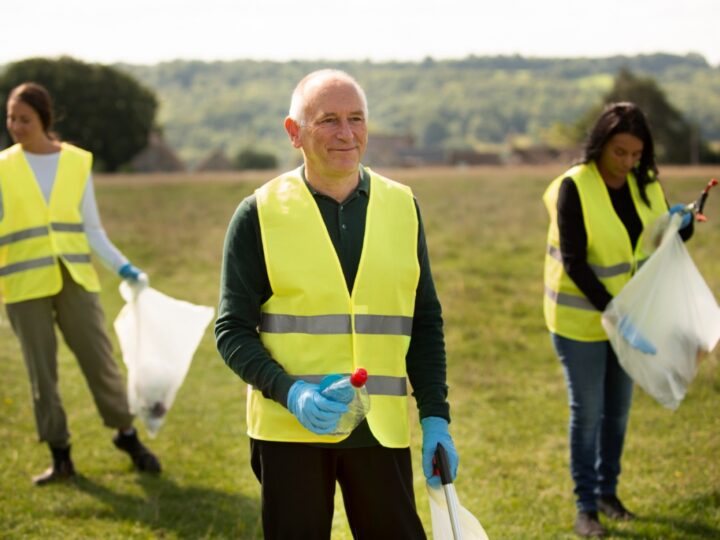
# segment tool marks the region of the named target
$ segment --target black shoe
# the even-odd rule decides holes
[[[613,494],[608,495],[602,495],[597,498],[597,502],[598,510],[611,519],[628,521],[636,518],[635,514],[626,509],[617,496]]]
[[[55,448],[51,446],[50,448],[53,460],[52,466],[39,475],[33,477],[32,481],[36,486],[40,486],[55,482],[67,480],[75,476],[75,471],[73,463],[70,457],[70,446],[63,448]]]
[[[129,454],[136,469],[142,472],[157,473],[161,473],[161,466],[157,457],[146,447],[140,442],[137,436],[137,432],[133,431],[131,435],[126,435],[119,431],[113,438],[114,445],[119,449]]]
[[[590,512],[578,511],[575,522],[574,531],[577,535],[584,537],[592,537],[599,538],[604,536],[608,533],[599,521],[597,512]]]

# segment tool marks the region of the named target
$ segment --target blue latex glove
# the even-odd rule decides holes
[[[134,297],[137,297],[143,289],[149,285],[149,280],[147,274],[130,263],[129,262],[120,267],[118,273],[130,286]]]
[[[422,418],[421,423],[423,433],[422,460],[423,471],[428,483],[432,487],[440,487],[441,480],[439,475],[433,476],[433,459],[438,443],[442,444],[447,453],[453,482],[457,475],[457,471],[459,460],[458,455],[448,429],[448,422],[442,417],[431,417]]]
[[[657,353],[655,346],[642,335],[635,326],[627,315],[623,316],[618,325],[618,330],[623,337],[630,345],[646,354],[653,355]]]
[[[682,219],[680,229],[683,229],[688,226],[691,222],[693,218],[693,214],[689,211],[685,211],[682,215]],[[682,213],[685,209],[687,205],[681,204],[676,204],[669,208],[669,215],[671,216],[676,213]]]
[[[318,434],[327,434],[334,430],[342,414],[347,412],[348,408],[346,404],[329,399],[321,394],[318,386],[298,379],[291,387],[288,393],[287,406],[291,413],[296,416],[302,425],[311,432]]]
[[[141,270],[128,262],[119,268],[118,273],[121,277],[131,283],[141,281],[144,275],[147,280],[147,275]]]
[[[347,404],[351,402],[355,396],[355,390],[350,381],[350,377],[337,374],[325,376],[319,383],[319,389],[322,395],[332,400]]]

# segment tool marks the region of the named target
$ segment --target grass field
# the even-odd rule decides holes
[[[547,219],[540,199],[545,186],[563,167],[381,171],[412,186],[422,208],[437,287],[444,306],[453,433],[461,459],[457,488],[461,503],[478,517],[492,539],[573,539],[574,502],[568,468],[566,389],[542,319],[542,270]],[[244,420],[245,387],[217,355],[211,330],[207,332],[162,430],[151,445],[163,459],[164,473],[157,479],[137,475],[110,442],[111,432],[103,427],[73,357],[63,347],[60,354],[61,388],[73,436],[73,455],[80,477],[71,484],[35,489],[29,479],[48,465],[47,447],[36,442],[27,378],[18,347],[3,311],[0,323],[0,538],[139,538],[260,538],[258,485],[250,470]],[[610,525],[613,539],[685,539],[720,538],[720,381],[717,351],[704,362],[684,402],[676,412],[667,411],[636,389],[621,476],[620,495],[641,518],[636,522]],[[268,176],[258,175],[97,177],[96,184],[103,220],[110,237],[135,263],[149,273],[152,286],[168,294],[197,303],[216,306],[221,252],[226,225],[237,203]],[[715,295],[720,297],[720,192],[711,195],[706,210],[710,221],[698,226],[688,248]],[[662,178],[670,202],[692,201],[717,169],[664,169]],[[429,511],[419,461],[420,429],[412,418],[416,497],[422,520],[430,532]],[[116,277],[101,271],[108,329],[121,306]],[[350,538],[339,496],[333,538]]]

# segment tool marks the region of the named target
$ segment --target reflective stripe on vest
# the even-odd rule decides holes
[[[610,277],[625,274],[631,271],[632,267],[630,263],[621,263],[612,266],[606,267],[594,264],[590,264],[589,266],[598,277]],[[548,255],[560,262],[562,262],[562,255],[559,248],[551,245],[547,246]]]
[[[34,227],[0,236],[0,246],[1,246],[27,239],[41,236],[45,236],[49,235],[47,227],[43,226],[39,227]]]
[[[298,169],[269,182],[255,191],[266,265],[273,295],[261,308],[260,337],[269,354],[293,377],[315,383],[330,373],[350,373],[357,367],[365,367],[369,375],[367,387],[371,397],[371,409],[367,419],[371,430],[382,446],[398,448],[409,446],[409,435],[405,359],[411,336],[415,296],[419,275],[417,252],[418,220],[412,193],[408,188],[368,171],[371,179],[363,248],[352,294],[348,292],[341,266],[319,210]],[[256,439],[298,442],[337,442],[343,437],[316,435],[304,428],[287,409],[251,388],[248,394],[248,434]]]
[[[351,317],[347,315],[298,316],[277,314],[263,313],[261,318],[260,331],[270,333],[336,334],[349,334],[352,330]],[[410,336],[412,329],[412,317],[376,315],[355,315],[355,331],[359,334],[377,334]]]
[[[0,285],[6,304],[49,296],[61,291],[62,281],[58,261],[62,260],[74,280],[88,290],[96,292],[100,289],[99,280],[91,263],[90,250],[80,212],[80,206],[90,172],[92,157],[87,151],[62,143],[58,166],[50,199],[47,203],[19,144],[0,153],[0,189],[3,194],[4,211],[0,224]]]
[[[0,276],[8,275],[26,270],[48,266],[55,266],[55,257],[42,257],[42,258],[27,260],[22,262],[10,264],[2,267],[0,267]]]
[[[407,381],[406,377],[376,376],[368,376],[365,387],[370,395],[403,396],[407,396]],[[297,378],[310,383],[318,384],[326,375],[295,374]],[[348,372],[342,375],[350,375]]]
[[[628,184],[634,205],[644,228],[633,252],[627,230],[615,211],[606,187],[594,163],[574,167],[553,181],[547,189],[543,198],[550,217],[545,262],[544,312],[546,324],[551,331],[565,337],[582,341],[600,341],[608,339],[600,322],[601,314],[584,295],[566,273],[562,261],[557,223],[557,197],[560,185],[565,178],[572,178],[578,190],[587,237],[587,261],[591,269],[612,296],[617,294],[648,257],[643,250],[644,231],[661,215],[668,210],[659,182],[652,182],[645,187],[650,206],[642,201],[636,179],[631,173],[628,177]]]

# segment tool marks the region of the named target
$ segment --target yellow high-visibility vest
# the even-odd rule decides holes
[[[566,273],[563,266],[557,221],[557,203],[559,187],[565,178],[570,177],[576,185],[582,208],[584,224],[587,236],[587,261],[595,274],[611,295],[616,296],[648,256],[643,249],[645,233],[649,225],[668,210],[662,189],[658,181],[646,184],[646,192],[650,206],[642,200],[636,179],[632,173],[628,175],[628,182],[633,202],[643,226],[643,230],[633,251],[628,231],[615,211],[605,184],[594,162],[575,166],[554,180],[545,192],[543,199],[550,218],[544,269],[544,314],[547,327],[552,332],[561,336],[581,341],[603,341],[608,339],[601,323],[601,312],[597,310]]]
[[[99,280],[90,258],[90,248],[84,230],[80,206],[92,164],[92,154],[66,143],[62,143],[57,172],[50,200],[46,202],[21,146],[17,144],[0,153],[0,188],[2,192],[4,212],[0,224],[0,291],[6,304],[51,296],[58,293],[63,288],[59,260],[66,266],[73,280],[89,291],[96,292],[100,290]]]
[[[416,291],[420,270],[417,254],[418,222],[413,196],[409,188],[369,171],[370,187],[363,247],[352,294],[348,292],[340,263],[316,202],[297,169],[268,182],[255,191],[266,266],[273,295],[262,307],[260,334],[263,345],[290,375],[309,382],[317,382],[325,375],[335,373],[350,374],[356,367],[365,367],[369,376],[366,386],[370,395],[371,408],[367,418],[372,433],[384,447],[401,448],[409,446],[407,383],[405,360],[410,341]],[[344,437],[317,435],[308,430],[283,406],[249,387],[247,410],[248,435],[256,439],[292,442],[337,442]]]

